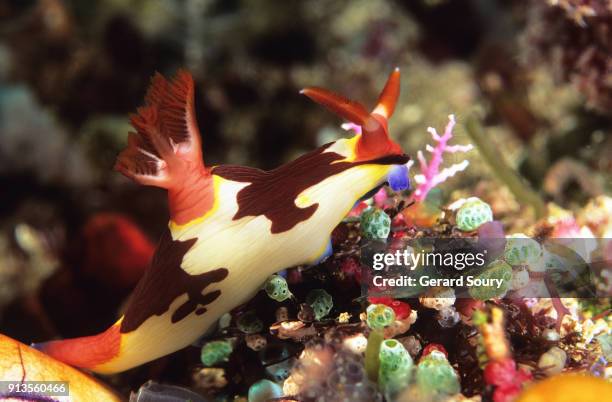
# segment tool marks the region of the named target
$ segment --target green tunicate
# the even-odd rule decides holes
[[[384,340],[384,333],[382,329],[373,329],[368,336],[366,349],[365,352],[365,359],[364,364],[366,373],[370,381],[377,382],[379,367],[380,362],[379,357],[380,346]]]
[[[283,394],[282,388],[277,384],[267,379],[263,379],[251,385],[248,392],[248,402],[263,402],[272,399],[280,398]]]
[[[313,310],[315,314],[315,319],[319,320],[328,315],[331,310],[333,306],[333,301],[332,297],[329,293],[322,289],[314,289],[308,293],[306,298],[306,302]]]
[[[548,270],[560,270],[565,268],[567,264],[565,260],[560,256],[544,248],[542,256],[542,262],[541,266],[539,270],[543,271]],[[539,269],[535,269],[536,271]]]
[[[390,233],[391,223],[391,218],[382,209],[370,207],[361,214],[360,223],[361,232],[364,237],[371,240],[382,239],[386,239]]]
[[[382,391],[388,399],[394,399],[394,396],[408,386],[412,373],[413,361],[409,353],[401,343],[394,339],[387,339],[382,342],[379,352],[379,369],[378,380]]]
[[[394,323],[396,318],[394,310],[390,307],[386,305],[382,304],[372,304],[367,308],[366,313],[367,314],[366,321],[368,326],[373,329],[378,329],[386,327]]]
[[[281,302],[289,299],[292,295],[290,291],[286,279],[279,275],[273,275],[269,277],[264,286],[264,290],[271,299]]]
[[[266,366],[266,373],[270,375],[270,376],[274,381],[281,382],[288,378],[291,373],[293,367],[296,363],[295,359],[289,357],[288,359]]]
[[[512,268],[505,261],[495,260],[486,267],[487,268],[473,279],[477,280],[481,280],[482,284],[476,284],[469,288],[469,293],[472,298],[479,300],[487,300],[505,295],[510,287],[512,279]],[[501,285],[497,288],[497,283],[493,283],[491,279],[502,279]]]
[[[218,364],[227,361],[233,350],[232,344],[229,341],[221,340],[219,341],[215,341],[209,342],[204,345],[201,350],[201,361],[205,366],[210,367]]]
[[[460,386],[459,379],[457,374],[446,358],[444,354],[438,351],[432,351],[430,354],[422,358],[418,364],[416,370],[416,382],[421,392],[427,395],[453,395],[460,392]]]
[[[542,255],[542,249],[539,243],[523,234],[514,234],[506,238],[506,244],[504,254],[505,259],[509,264],[514,266],[519,265],[535,265],[540,259]]]
[[[457,227],[463,231],[473,231],[479,228],[482,224],[493,221],[493,214],[489,205],[480,199],[474,197],[466,201],[457,211],[456,218]]]
[[[237,320],[237,325],[239,330],[247,334],[251,334],[261,332],[263,329],[263,323],[258,317],[254,311],[250,311],[241,315]]]

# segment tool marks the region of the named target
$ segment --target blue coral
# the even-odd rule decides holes
[[[408,167],[405,165],[397,165],[392,168],[389,173],[387,178],[389,185],[393,191],[401,191],[405,190],[410,189],[410,181],[408,171]]]

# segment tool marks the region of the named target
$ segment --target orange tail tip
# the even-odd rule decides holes
[[[121,341],[120,324],[116,323],[108,329],[100,334],[91,336],[33,344],[32,347],[41,351],[59,361],[74,366],[87,369],[95,369],[95,367],[105,363],[119,355]]]
[[[152,78],[150,88],[145,98],[145,106],[138,109],[136,114],[131,116],[131,122],[136,131],[129,134],[127,147],[118,156],[115,168],[128,177],[142,184],[170,188],[181,183],[185,176],[194,172],[204,172],[204,167],[201,152],[201,142],[194,111],[194,84],[191,75],[185,71],[179,71],[174,79],[168,82],[159,72]]]
[[[400,69],[396,67],[389,77],[379,97],[377,105],[370,114],[361,103],[353,101],[321,88],[305,88],[300,92],[345,119],[362,127],[362,134],[357,144],[356,151],[357,155],[360,160],[379,157],[388,154],[401,154],[401,148],[389,139],[387,122],[393,113],[399,96],[400,88]]]

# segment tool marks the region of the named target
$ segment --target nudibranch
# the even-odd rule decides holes
[[[300,92],[358,127],[351,139],[341,139],[323,146],[273,170],[267,171],[235,165],[205,166],[202,156],[201,140],[194,112],[194,81],[189,73],[181,70],[171,81],[158,74],[153,78],[143,106],[130,118],[135,131],[129,134],[127,146],[117,158],[116,169],[137,183],[165,188],[168,193],[170,221],[158,244],[150,266],[132,293],[123,316],[107,330],[97,335],[38,344],[36,347],[62,362],[101,373],[121,372],[186,347],[215,325],[220,316],[250,299],[271,274],[292,266],[314,263],[330,252],[330,236],[333,229],[362,197],[387,182],[407,183],[406,179],[392,179],[393,175],[406,174],[405,165],[410,159],[389,136],[388,123],[399,95],[400,73],[396,68],[390,75],[374,109],[370,114],[361,104],[320,88],[306,88]]]

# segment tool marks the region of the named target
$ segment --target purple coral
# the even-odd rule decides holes
[[[453,113],[449,117],[449,121],[442,136],[438,134],[435,128],[429,127],[427,131],[431,134],[433,139],[436,143],[435,147],[428,144],[425,149],[432,154],[431,160],[428,162],[423,155],[422,151],[418,151],[417,156],[420,167],[420,174],[415,175],[414,179],[417,184],[415,191],[412,194],[411,199],[417,202],[423,202],[426,198],[429,191],[457,173],[466,169],[470,161],[464,160],[449,167],[439,170],[443,160],[443,153],[469,152],[473,147],[471,144],[463,145],[448,145],[448,143],[453,137],[453,129],[456,123]],[[409,161],[407,165],[409,169],[413,165],[414,161]]]

